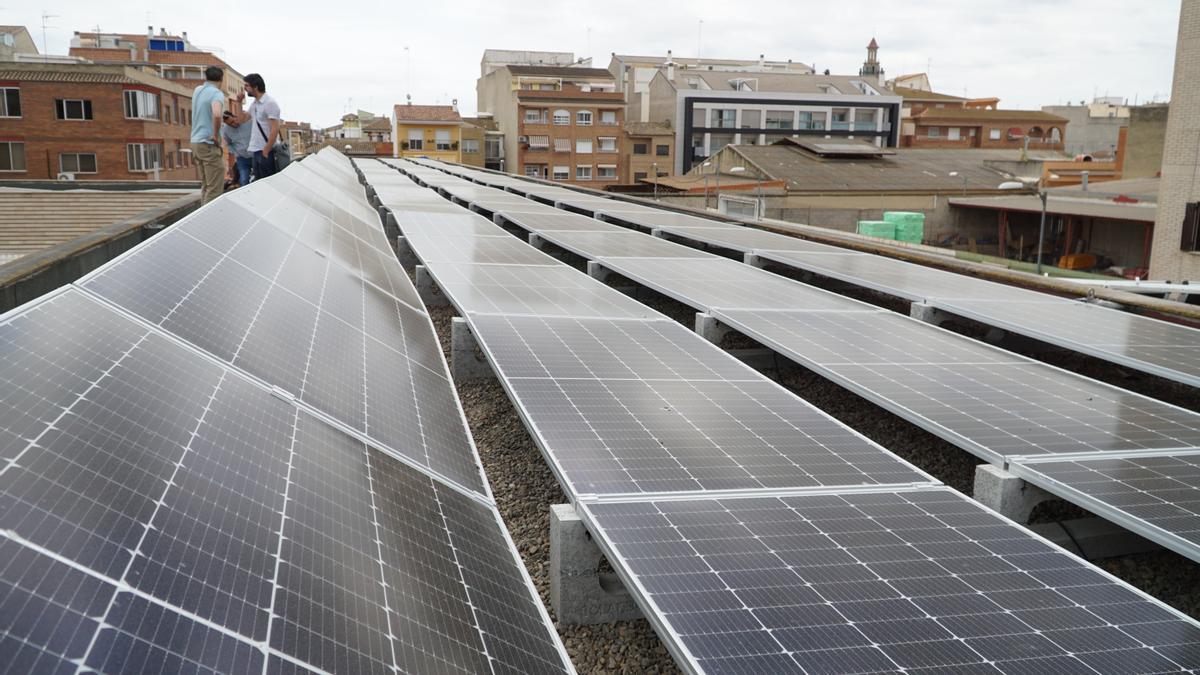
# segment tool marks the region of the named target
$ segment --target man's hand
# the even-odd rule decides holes
[[[237,94],[236,100],[238,103],[242,103],[245,100],[246,96],[244,89],[243,91],[239,91],[238,96]]]

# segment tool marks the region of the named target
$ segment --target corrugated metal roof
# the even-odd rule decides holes
[[[1145,222],[1154,222],[1157,214],[1157,206],[1151,203],[1120,203],[1102,199],[1084,199],[1051,195],[1047,201],[1047,213],[1053,214]],[[1010,196],[975,198],[953,198],[949,200],[952,206],[1040,213],[1042,208],[1040,197],[1033,195],[1012,195]]]
[[[74,190],[32,190],[0,188],[0,259],[12,259],[72,240],[150,209],[164,205],[196,192],[181,190],[142,190],[126,191]]]
[[[790,191],[829,194],[844,192],[934,192],[951,193],[962,190],[965,175],[968,190],[992,190],[1009,178],[983,165],[985,160],[1016,160],[1020,153],[1014,150],[940,149],[935,150],[896,148],[893,154],[885,157],[858,159],[818,157],[797,147],[783,144],[760,146],[726,146],[745,157],[774,180],[786,180]]]

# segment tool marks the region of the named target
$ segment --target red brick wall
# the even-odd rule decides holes
[[[74,152],[95,153],[97,157],[97,174],[77,174],[78,180],[149,180],[153,174],[128,171],[126,143],[163,141],[163,168],[159,176],[165,180],[196,180],[196,172],[193,166],[179,167],[178,158],[174,169],[167,169],[167,154],[176,150],[176,140],[185,148],[189,148],[190,126],[173,114],[169,122],[124,118],[123,89],[135,87],[114,83],[10,82],[3,85],[20,87],[22,117],[18,118],[0,117],[0,140],[25,142],[26,172],[0,172],[0,179],[54,179],[59,172],[59,153]],[[91,100],[93,120],[57,120],[55,100],[60,98]],[[190,110],[190,97],[138,85],[140,90],[149,90],[159,94],[159,113],[161,117],[164,108]]]
[[[625,153],[623,128],[624,120],[624,104],[605,98],[596,102],[522,101],[518,106],[518,136],[540,135],[549,137],[549,151],[534,150],[523,144],[518,145],[517,164],[505,169],[513,173],[524,174],[526,164],[545,164],[547,172],[546,178],[552,178],[554,166],[569,166],[569,180],[560,181],[601,189],[607,185],[621,183],[627,172],[623,166]],[[546,110],[546,124],[525,124],[526,109]],[[571,125],[559,126],[553,125],[553,114],[556,109],[566,109],[571,115]],[[589,110],[594,114],[591,126],[577,126],[576,111]],[[615,137],[615,152],[599,152],[599,137]],[[576,153],[576,139],[592,139],[592,153]],[[576,181],[576,166],[592,166],[592,179]],[[607,179],[599,178],[599,164],[616,166],[615,176]],[[601,111],[616,110],[616,124],[601,124]],[[570,148],[569,152],[555,152],[554,147],[555,138],[569,139]]]

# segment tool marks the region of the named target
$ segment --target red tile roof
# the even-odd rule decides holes
[[[449,105],[398,105],[394,107],[396,121],[430,121],[461,122],[462,118],[454,107]]]

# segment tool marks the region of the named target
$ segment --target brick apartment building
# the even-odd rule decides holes
[[[579,66],[501,65],[487,72],[478,80],[477,89],[480,112],[491,116],[504,136],[505,170],[512,173],[601,188],[619,182],[626,175],[622,160],[623,149],[624,95],[617,90],[614,76],[608,70]]]
[[[945,149],[962,148],[999,149],[1017,149],[1027,146],[1031,149],[1060,151],[1064,149],[1065,132],[1069,119],[1043,111],[1011,110],[997,109],[998,98],[968,99],[925,90],[894,86],[893,90],[903,98],[900,147]]]
[[[196,174],[190,158],[191,88],[148,74],[131,66],[84,64],[41,64],[16,62],[0,64],[0,179],[54,179],[65,173],[79,180],[151,180],[156,163],[162,180],[195,180]]]
[[[226,96],[226,108],[240,111],[240,104],[235,100],[242,89],[243,75],[232,68],[221,58],[190,43],[186,30],[179,35],[170,34],[162,27],[156,35],[152,26],[148,26],[146,34],[108,33],[75,31],[68,54],[99,64],[124,64],[137,67],[145,72],[170,80],[190,89],[204,83],[204,69],[213,65],[221,67],[225,73],[220,87]]]

